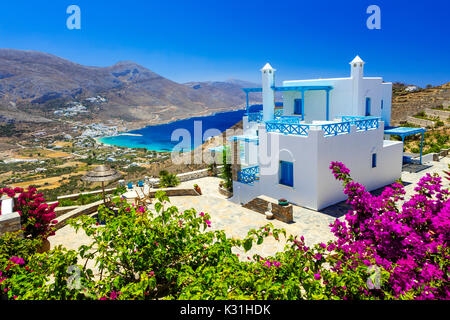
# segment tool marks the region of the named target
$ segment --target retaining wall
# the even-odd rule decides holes
[[[448,119],[450,116],[450,112],[448,111],[433,109],[426,108],[425,111],[426,114],[434,117],[438,117],[440,119],[444,121]]]
[[[15,213],[4,214],[6,215],[0,215],[0,236],[7,232],[15,232],[21,230],[20,216],[18,212],[13,212]]]
[[[287,206],[282,206],[277,203],[278,201],[272,198],[265,196],[260,196],[243,205],[243,207],[247,208],[265,215],[268,209],[268,204],[270,203],[272,204],[272,208],[271,212],[273,213],[275,219],[279,220],[283,222],[288,223],[293,222],[293,208],[291,204]]]

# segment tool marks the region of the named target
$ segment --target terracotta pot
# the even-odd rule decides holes
[[[44,239],[46,240],[43,240],[42,246],[37,249],[37,252],[40,253],[44,253],[49,251],[50,249],[50,243],[48,239]]]
[[[202,194],[200,187],[199,188],[198,186],[194,188],[196,192],[200,194],[201,196]]]

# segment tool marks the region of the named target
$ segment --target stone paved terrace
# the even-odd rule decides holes
[[[202,190],[203,196],[180,196],[171,198],[171,204],[176,206],[181,210],[193,208],[199,212],[203,211],[210,213],[212,220],[212,230],[223,229],[231,237],[243,238],[250,229],[262,226],[269,222],[264,215],[242,207],[227,200],[218,191],[219,178],[213,177],[207,177],[184,182],[178,187],[191,188],[195,184],[199,185]],[[340,203],[318,212],[294,205],[294,223],[288,224],[275,220],[269,221],[277,228],[284,228],[288,234],[303,235],[308,246],[320,242],[325,242],[333,238],[329,225],[337,218],[342,218],[349,208],[345,203]],[[82,230],[77,234],[69,225],[55,232],[57,234],[49,239],[52,246],[61,244],[69,249],[77,249],[80,245],[89,243],[89,239]],[[447,170],[450,158],[446,157],[439,162],[430,162],[431,167],[417,173],[403,172],[402,179],[406,185],[407,199],[413,192],[413,188],[420,178],[428,173],[436,172],[443,176],[443,170]],[[284,237],[281,237],[281,241],[267,240],[260,246],[253,249],[248,253],[238,252],[243,259],[256,253],[266,256],[272,255],[276,252],[283,249],[285,244]]]

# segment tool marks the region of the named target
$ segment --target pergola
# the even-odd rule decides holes
[[[424,132],[428,131],[427,130],[423,128],[402,127],[387,127],[389,128],[385,128],[384,133],[386,134],[393,135],[397,135],[401,137],[403,144],[404,142],[405,137],[406,137],[410,135],[419,134],[420,132],[421,136],[420,159],[420,164],[422,164],[422,160],[423,142]]]
[[[281,87],[274,86],[271,88],[275,91],[294,91],[301,92],[301,100],[302,98],[301,111],[302,117],[304,117],[304,106],[305,102],[304,95],[306,91],[321,90],[326,91],[326,120],[329,121],[329,93],[333,88],[333,86],[321,85],[314,86],[310,85],[303,85],[301,86],[279,86]],[[246,102],[247,114],[249,111],[249,101],[248,94],[251,92],[262,92],[262,88],[245,88],[241,89],[246,93]]]

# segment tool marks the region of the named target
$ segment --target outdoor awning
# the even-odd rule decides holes
[[[384,131],[385,134],[396,135],[400,136],[403,138],[410,135],[426,132],[427,130],[423,128],[403,127],[386,127]]]
[[[258,136],[246,135],[240,135],[238,136],[234,136],[227,139],[230,141],[236,141],[249,142],[258,143],[259,142],[259,138]]]
[[[230,146],[219,146],[217,147],[209,148],[208,150],[212,152],[224,152],[222,151]]]
[[[319,90],[323,90],[328,91],[333,89],[333,86],[328,86],[319,85],[315,86],[283,86],[279,87],[273,86],[272,89],[274,89],[276,91],[300,91]]]
[[[384,131],[384,134],[393,135],[397,135],[401,137],[403,143],[406,136],[417,134],[421,134],[420,158],[420,164],[422,164],[423,141],[423,136],[424,134],[427,130],[423,128],[405,127],[386,127]]]

